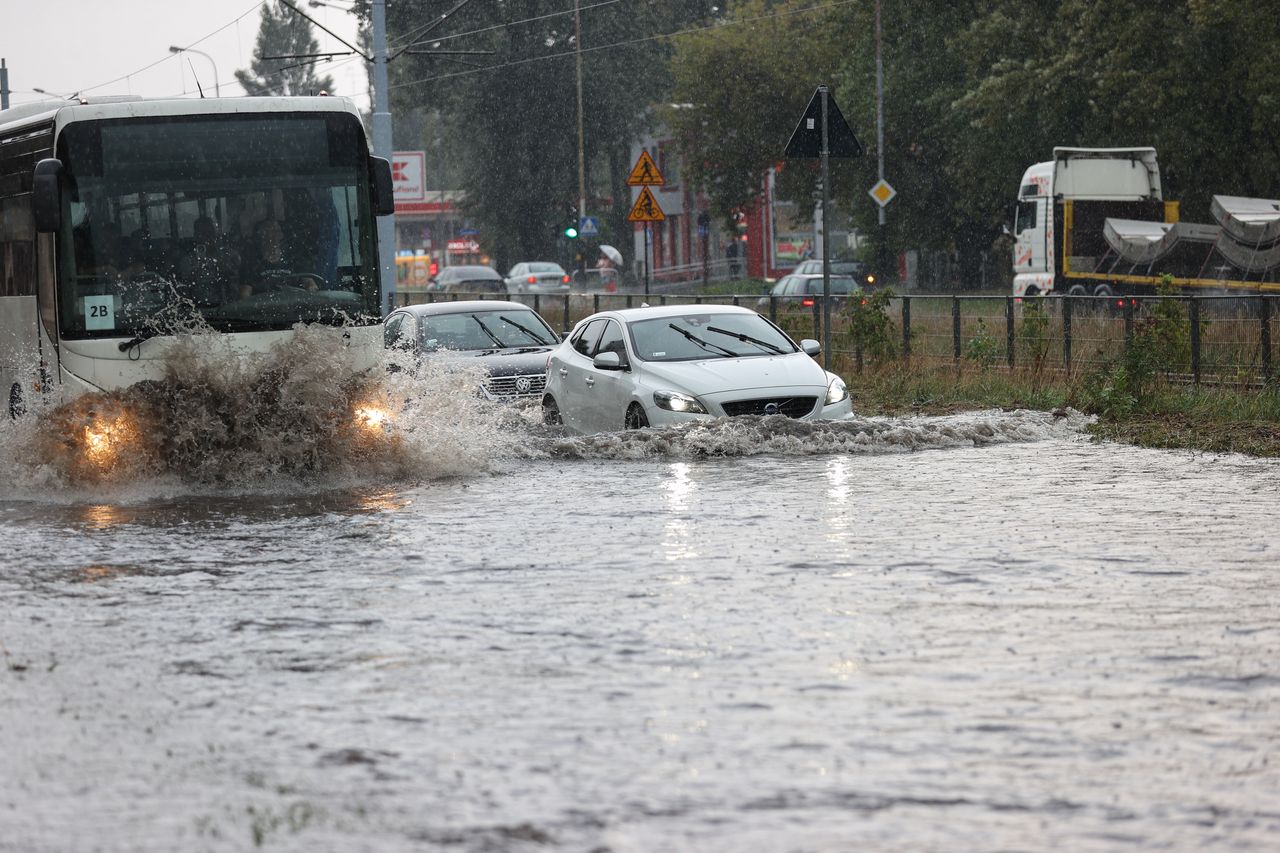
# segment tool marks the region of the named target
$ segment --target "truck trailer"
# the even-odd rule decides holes
[[[1019,187],[1014,232],[1014,295],[1020,297],[1054,293],[1098,297],[1151,294],[1170,275],[1174,286],[1188,292],[1243,294],[1280,291],[1280,201],[1219,195],[1212,198],[1213,225],[1181,222],[1179,202],[1164,200],[1156,151],[1151,147],[1101,149],[1056,147],[1053,160],[1032,165],[1025,172]]]

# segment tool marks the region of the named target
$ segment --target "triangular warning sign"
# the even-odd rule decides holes
[[[665,221],[665,214],[647,186],[641,189],[640,194],[628,215],[628,221],[635,222],[656,222]]]
[[[818,86],[784,151],[784,157],[820,157],[822,145],[822,99],[826,95],[828,124],[828,152],[830,157],[861,157],[862,149],[832,96],[825,86]]]
[[[627,184],[631,186],[662,186],[665,181],[659,169],[647,150],[642,150],[641,154],[627,178]]]

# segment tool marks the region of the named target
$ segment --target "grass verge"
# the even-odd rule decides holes
[[[1149,447],[1241,453],[1259,457],[1280,457],[1280,388],[1190,386],[1155,380],[1138,389],[1130,389],[1123,406],[1114,405],[1114,397],[1108,395],[1110,375],[1099,373],[1068,376],[1062,373],[1000,370],[965,362],[958,366],[884,364],[866,366],[860,374],[841,365],[838,372],[847,379],[857,412],[864,415],[943,414],[983,408],[1052,410],[1066,405],[1099,417],[1090,430],[1095,437]]]

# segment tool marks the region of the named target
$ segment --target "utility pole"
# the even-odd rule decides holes
[[[881,0],[876,0],[875,15],[876,74],[878,179],[884,181],[884,138],[883,93],[882,37],[881,20]],[[886,216],[885,205],[880,204],[878,214],[878,222],[880,227],[877,265],[879,274],[882,278],[886,276],[887,254],[886,231]]]
[[[584,131],[581,18],[580,20],[580,0],[575,0],[574,12],[575,18],[576,87],[577,109],[578,165],[578,218],[588,215],[586,204],[586,183]],[[579,248],[578,253],[583,257],[579,269],[585,269],[585,257]]]
[[[372,0],[371,6],[373,29],[373,75],[374,103],[372,121],[372,131],[375,155],[390,161],[392,157],[392,129],[389,105],[389,88],[387,68],[387,47],[385,17],[385,0]],[[386,301],[383,307],[384,314],[390,313],[396,306],[396,293],[395,248],[396,234],[394,214],[376,218],[379,246],[379,263]]]

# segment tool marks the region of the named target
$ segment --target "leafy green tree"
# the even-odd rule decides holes
[[[317,77],[314,72],[315,60],[300,58],[319,53],[319,45],[313,34],[311,23],[279,2],[265,2],[261,10],[261,22],[250,70],[238,69],[234,75],[249,96],[280,95],[313,95],[325,91],[333,94],[333,80],[331,76]],[[300,57],[275,60],[267,57],[286,57]]]
[[[501,21],[494,21],[494,8],[473,3],[453,16],[422,44],[409,47],[422,26],[421,9],[404,4],[388,7],[388,30],[393,49],[409,48],[391,63],[392,107],[397,115],[428,104],[444,127],[422,126],[420,145],[428,147],[442,134],[454,156],[451,168],[467,192],[466,211],[481,230],[480,241],[501,267],[522,259],[564,257],[563,231],[567,206],[578,204],[578,166],[576,64],[573,15],[559,0],[507,0],[500,4]],[[668,33],[710,15],[711,0],[673,0],[669,2],[607,6],[582,10],[585,152],[590,213],[605,215],[605,239],[627,252],[631,230],[625,219],[630,204],[625,181],[632,141],[653,120],[647,106],[670,98],[670,46],[666,39],[643,39],[647,35]],[[442,51],[493,51],[486,56],[450,55]]]

